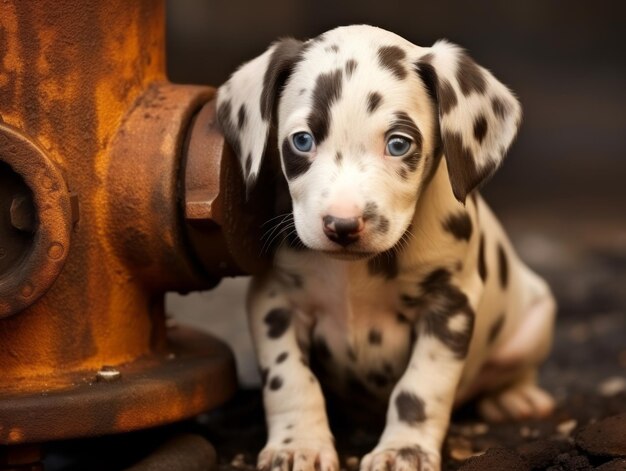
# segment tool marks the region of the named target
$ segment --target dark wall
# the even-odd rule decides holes
[[[626,1],[462,1],[442,0],[430,2],[388,0],[384,1],[277,0],[267,1],[193,0],[169,0],[168,5],[168,65],[171,79],[176,82],[191,82],[218,85],[242,62],[260,54],[276,37],[293,36],[304,39],[340,25],[367,23],[391,30],[420,45],[430,45],[438,38],[446,38],[465,47],[476,60],[514,90],[522,102],[525,118],[520,134],[501,170],[485,190],[494,197],[514,195],[528,199],[557,198],[576,204],[593,202],[622,206],[626,201]]]

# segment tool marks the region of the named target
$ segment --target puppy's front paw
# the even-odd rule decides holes
[[[296,440],[286,445],[273,446],[269,444],[262,450],[258,457],[257,468],[262,471],[338,471],[339,469],[337,454],[332,443],[306,440]]]
[[[440,471],[440,456],[439,452],[429,451],[413,443],[406,443],[404,444],[380,444],[371,452],[362,459],[360,467],[360,471]]]

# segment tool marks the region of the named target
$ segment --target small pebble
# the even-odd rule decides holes
[[[349,471],[353,471],[358,469],[359,467],[359,458],[355,456],[349,456],[351,457],[347,457],[345,462],[347,470]]]
[[[598,388],[601,395],[607,397],[613,396],[626,390],[626,378],[618,376],[614,376],[608,378],[601,383]]]
[[[461,437],[452,437],[448,440],[449,452],[451,458],[457,461],[464,461],[474,455],[474,452],[472,448],[471,442],[465,438]]]
[[[472,428],[474,435],[482,435],[486,434],[489,430],[489,426],[485,423],[476,423]]]
[[[489,427],[486,423],[478,423],[465,425],[461,426],[458,430],[463,436],[470,437],[478,436],[486,434],[489,430]]]
[[[531,429],[530,427],[526,426],[522,426],[520,429],[520,435],[524,438],[536,438],[540,436],[540,431],[536,429]]]
[[[241,453],[234,456],[231,462],[231,466],[235,468],[241,469],[246,467],[245,456]]]
[[[556,429],[559,434],[560,435],[564,437],[569,437],[574,429],[575,429],[578,423],[575,419],[571,419],[560,423],[557,425]]]
[[[118,380],[121,376],[121,372],[115,368],[111,366],[103,366],[96,374],[97,381],[110,382]]]

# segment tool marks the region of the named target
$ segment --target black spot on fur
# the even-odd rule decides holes
[[[435,102],[438,100],[437,95],[438,77],[436,72],[431,63],[434,56],[430,53],[423,56],[414,64],[414,70],[421,78],[431,99]]]
[[[363,214],[363,218],[364,220],[368,220],[377,217],[377,211],[378,207],[376,203],[372,201],[368,202],[367,202],[364,208]]]
[[[448,80],[442,79],[440,83],[438,91],[439,103],[440,110],[441,116],[445,116],[447,114],[458,104],[458,100],[455,92],[452,86]]]
[[[397,410],[399,420],[406,423],[411,426],[415,426],[426,420],[424,401],[416,395],[409,392],[404,391],[399,393],[395,400],[395,403]]]
[[[402,161],[411,172],[414,172],[417,168],[421,156],[419,152],[414,152],[409,154],[402,158]]]
[[[283,439],[282,443],[286,445],[287,444],[291,443],[294,440],[290,437],[286,437],[288,438]]]
[[[329,52],[338,53],[339,49],[338,45],[337,44],[333,44],[328,46],[323,49],[327,52]]]
[[[374,276],[382,276],[388,280],[395,278],[398,274],[398,269],[397,254],[393,248],[371,258],[368,262],[368,272]]]
[[[351,59],[346,62],[345,67],[345,71],[347,79],[351,78],[358,64],[357,63],[354,59]]]
[[[279,41],[272,54],[263,78],[263,87],[260,100],[260,109],[262,118],[266,121],[270,121],[276,104],[276,98],[277,94],[288,77],[294,65],[298,62],[305,50],[302,42],[291,38]]]
[[[463,144],[462,137],[459,133],[447,131],[443,133],[443,142],[447,161],[450,180],[454,195],[459,201],[464,202],[467,195],[494,173],[496,166],[492,161],[488,161],[481,169],[477,167],[472,151]]]
[[[479,115],[474,122],[474,136],[479,144],[482,143],[486,135],[488,129],[488,125],[486,119],[484,115]]]
[[[276,364],[279,364],[285,361],[288,357],[288,352],[282,352],[282,353],[278,355],[275,361],[276,361]]]
[[[488,345],[492,345],[495,342],[503,328],[505,320],[505,315],[501,313],[491,326],[489,330],[487,341]]]
[[[283,379],[279,376],[274,376],[269,382],[269,386],[270,390],[277,390],[281,388],[283,384]]]
[[[491,102],[493,111],[496,117],[503,119],[505,118],[508,112],[508,106],[506,105],[504,101],[497,97],[493,97]]]
[[[382,96],[380,93],[376,92],[372,92],[368,94],[368,104],[367,108],[369,113],[373,113],[380,105],[382,101]]]
[[[285,333],[289,326],[291,321],[291,311],[284,308],[274,308],[265,316],[264,320],[265,324],[269,327],[267,336],[274,339],[281,337]]]
[[[431,63],[433,58],[432,54],[425,54],[415,65],[415,70],[422,80],[426,87],[428,93],[433,102],[439,105],[439,114],[443,116],[448,113],[459,103],[455,92],[450,82],[444,79],[440,79]]]
[[[442,268],[432,272],[420,283],[422,294],[417,298],[415,307],[420,314],[420,322],[424,333],[436,337],[453,352],[459,360],[466,356],[473,331],[474,319],[474,313],[465,294],[457,287],[451,283],[451,275],[449,271]],[[467,327],[463,332],[451,330],[448,325],[449,318],[460,315],[465,316]]]
[[[499,274],[500,286],[504,289],[507,287],[509,270],[508,269],[508,261],[506,253],[504,249],[501,244],[498,244],[498,252]]]
[[[377,229],[378,232],[383,234],[387,233],[389,229],[390,223],[389,219],[384,216],[381,215],[379,218]]]
[[[411,234],[411,225],[408,227],[398,241],[392,248],[373,257],[368,262],[368,271],[372,276],[380,275],[389,280],[397,277],[399,270],[397,256],[398,258],[398,251],[404,246],[405,246]]]
[[[485,239],[484,234],[481,234],[480,241],[479,240],[478,260],[477,262],[479,275],[484,283],[487,277],[486,255],[485,254]]]
[[[368,342],[372,345],[381,345],[382,343],[382,332],[376,329],[370,329],[369,333],[368,334]]]
[[[335,160],[337,164],[341,164],[343,159],[343,154],[339,151],[337,151],[335,158]]]
[[[397,78],[401,80],[407,77],[407,72],[402,62],[406,56],[406,52],[398,46],[384,46],[378,49],[378,59],[379,63],[382,67],[390,70],[395,76]]]
[[[283,141],[282,150],[282,155],[287,179],[292,180],[303,174],[310,168],[311,162],[308,157],[297,153],[293,150],[288,137]]]
[[[430,460],[428,457],[418,445],[408,447],[404,447],[398,450],[397,466],[403,469],[432,469]]]
[[[279,470],[283,469],[283,465],[285,464],[285,460],[284,456],[279,454],[275,454],[272,460],[271,466],[267,469],[261,470],[264,471],[275,470]]]
[[[311,112],[307,120],[309,128],[312,132],[318,145],[327,137],[331,119],[330,114],[330,110],[333,104],[340,99],[342,92],[342,70],[338,69],[332,72],[320,74],[317,78],[313,93],[312,108]]]
[[[461,54],[458,62],[457,77],[462,93],[466,96],[470,95],[473,92],[480,93],[484,93],[486,86],[486,81],[484,75],[477,64],[466,54]]]
[[[456,239],[461,240],[469,241],[471,237],[473,228],[471,220],[467,212],[465,211],[461,211],[448,216],[443,223],[444,229],[453,235]]]
[[[234,124],[231,118],[232,110],[232,106],[230,100],[223,101],[217,110],[217,117],[225,137],[227,141],[230,145],[235,155],[240,159],[242,158],[241,153],[241,148],[239,138],[239,132],[237,128]]]
[[[239,109],[238,114],[238,125],[240,131],[245,125],[246,121],[246,113],[245,106],[246,105],[242,104]]]

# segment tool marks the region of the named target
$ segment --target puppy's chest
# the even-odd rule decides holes
[[[297,305],[309,316],[313,324],[310,336],[310,349],[311,365],[322,382],[339,393],[352,392],[366,393],[378,397],[386,397],[406,367],[414,338],[413,325],[401,311],[400,294],[408,281],[388,280],[383,276],[371,274],[367,263],[346,263],[331,261],[325,266],[311,265],[303,272],[300,294],[295,297]]]

